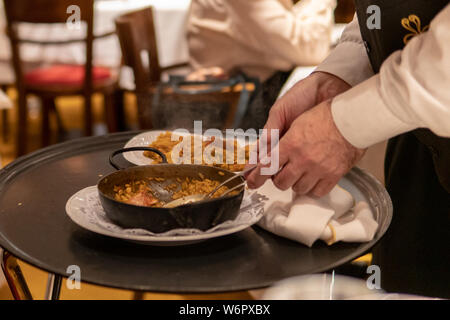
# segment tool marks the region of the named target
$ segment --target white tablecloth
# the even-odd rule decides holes
[[[188,61],[188,52],[185,34],[185,27],[190,0],[95,0],[94,34],[102,34],[114,30],[114,19],[121,14],[149,6],[154,6],[156,35],[157,37],[160,62],[162,66]],[[24,60],[32,62],[44,60],[49,63],[74,63],[83,64],[85,55],[82,44],[73,44],[66,46],[44,46],[25,44],[21,50]],[[19,27],[19,32],[28,38],[44,40],[51,40],[81,38],[84,34],[85,30],[71,30],[65,25],[34,25],[24,24]],[[121,53],[117,37],[113,36],[108,38],[96,40],[94,44],[94,64],[111,67],[117,67],[120,63]],[[11,54],[7,37],[3,31],[6,25],[2,0],[0,2],[0,40],[0,83],[8,83],[13,81],[13,73],[8,62]]]
[[[8,96],[0,89],[0,109],[7,109],[12,108],[12,102]]]

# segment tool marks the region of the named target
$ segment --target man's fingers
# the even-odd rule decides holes
[[[256,168],[251,171],[246,177],[247,184],[250,189],[254,189],[258,188],[263,185],[268,178],[270,178],[270,176],[266,175],[261,175],[261,169],[262,167],[259,163]]]
[[[299,178],[303,172],[295,163],[289,160],[290,155],[293,150],[292,142],[288,133],[286,137],[281,138],[277,146],[272,150],[269,158],[274,165],[278,162],[277,168],[283,168],[278,172],[274,172],[273,176],[273,181],[275,186],[281,190],[285,190],[292,186]]]
[[[286,190],[295,184],[298,179],[302,176],[303,172],[296,166],[289,162],[283,167],[283,169],[282,170],[272,177],[273,182],[276,187],[281,190]]]
[[[304,195],[309,193],[316,185],[319,179],[320,178],[316,175],[312,173],[307,171],[297,182],[293,185],[292,190],[296,193],[300,195]]]
[[[309,195],[313,197],[318,198],[322,197],[326,195],[335,187],[338,182],[338,180],[332,179],[320,179],[314,188],[312,188],[308,194]]]
[[[284,124],[282,120],[282,116],[280,114],[276,113],[277,114],[270,115],[263,129],[265,129],[264,131],[268,133],[267,136],[268,139],[270,139],[270,131],[273,129],[278,129],[280,133],[281,134],[284,130]]]
[[[272,115],[274,116],[270,116],[263,129],[264,129],[261,136],[260,136],[259,140],[266,144],[268,150],[270,150],[272,143],[278,143],[276,141],[272,142],[272,134],[277,135],[278,135],[278,141],[283,136],[285,129],[285,123],[278,117],[282,117],[279,115]]]
[[[277,173],[279,168],[283,167],[284,165],[288,163],[289,158],[288,147],[283,145],[281,140],[270,152],[265,159],[258,159],[260,161],[255,169],[251,173],[246,176],[247,184],[250,188],[254,189],[259,187],[263,185],[268,178]],[[260,172],[263,168],[265,172]],[[269,174],[266,172],[272,172]]]

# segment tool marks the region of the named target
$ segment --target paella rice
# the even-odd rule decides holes
[[[132,181],[122,186],[114,186],[114,196],[115,200],[129,204],[141,206],[163,207],[166,203],[155,196],[147,181],[143,180],[138,180],[136,181]],[[207,194],[216,188],[220,183],[219,181],[208,179],[198,179],[186,177],[187,178],[175,178],[178,183],[172,182],[165,186],[164,189],[170,192],[173,201],[182,197],[197,194]],[[229,188],[223,185],[211,198],[217,198],[223,195]],[[153,180],[164,181],[164,178],[150,178],[147,180]],[[239,191],[233,191],[228,194],[231,196],[239,193]]]
[[[221,153],[221,159],[220,163],[212,161],[212,164],[207,162],[203,156],[200,162],[205,165],[210,165],[234,172],[242,171],[249,159],[250,147],[247,145],[243,147],[239,145],[236,139],[234,141],[233,151],[233,163],[224,163],[227,158],[227,151],[226,141],[223,141],[223,145],[221,150],[218,151]],[[164,153],[169,163],[173,163],[172,156],[173,149],[182,141],[183,137],[180,136],[178,140],[172,142],[172,132],[169,131],[162,133],[150,144],[148,146],[159,150]],[[162,158],[153,152],[145,151],[143,155],[151,159],[156,163],[162,163]],[[195,163],[194,139],[191,139],[191,163]],[[213,137],[210,141],[202,141],[202,155],[208,145],[215,141]],[[238,161],[239,151],[244,154],[244,163],[239,163],[243,161]],[[215,149],[213,149],[210,155],[214,158],[216,156]],[[181,147],[179,156],[183,157],[183,150]]]

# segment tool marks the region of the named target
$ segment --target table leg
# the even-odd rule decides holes
[[[132,300],[144,300],[144,294],[146,294],[142,291],[136,291],[133,293],[133,297]]]
[[[45,300],[58,300],[60,296],[61,285],[62,281],[62,277],[58,275],[53,274],[49,274],[47,282],[47,286],[45,296]]]
[[[31,300],[33,299],[22,272],[16,258],[9,253],[5,251],[0,250],[1,260],[1,267],[5,275],[8,285],[15,300]]]

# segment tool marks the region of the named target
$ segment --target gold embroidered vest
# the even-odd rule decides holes
[[[383,61],[393,52],[401,49],[415,36],[428,30],[431,21],[450,1],[445,0],[355,0],[356,9],[362,37],[374,72],[378,73]],[[437,136],[427,129],[419,129],[414,131],[415,134],[420,141],[428,147],[432,155],[436,172],[443,187],[450,193],[450,139]]]

